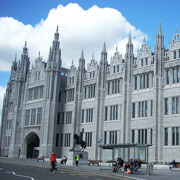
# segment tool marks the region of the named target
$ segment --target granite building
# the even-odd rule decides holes
[[[172,41],[169,42],[169,49],[165,49],[164,42],[164,37],[161,28],[161,23],[159,25],[154,53],[145,40],[137,53],[137,57],[134,57],[133,50],[133,41],[130,33],[126,48],[126,52],[124,58],[119,52],[117,47],[113,55],[108,64],[108,54],[106,50],[106,45],[104,42],[99,63],[95,60],[93,54],[91,60],[88,60],[86,68],[85,63],[84,51],[82,51],[77,67],[72,63],[70,70],[62,67],[60,43],[58,29],[55,33],[53,42],[50,48],[47,62],[43,61],[41,55],[35,60],[35,64],[30,70],[30,64],[27,45],[26,42],[19,63],[15,59],[12,64],[10,77],[4,98],[2,113],[1,138],[0,145],[2,155],[10,157],[31,158],[35,158],[39,155],[49,157],[51,151],[55,151],[58,158],[68,154],[73,145],[73,136],[75,133],[80,134],[81,130],[84,129],[83,139],[87,142],[86,150],[89,154],[89,159],[99,159],[99,149],[98,144],[101,139],[103,144],[117,144],[136,143],[153,144],[149,149],[149,157],[150,161],[159,163],[175,159],[180,162],[180,154],[178,153],[180,149],[180,108],[179,104],[180,98],[180,35],[177,29]]]

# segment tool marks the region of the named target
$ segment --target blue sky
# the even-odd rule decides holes
[[[139,48],[143,40],[143,36],[145,36],[148,44],[152,46],[152,51],[154,51],[156,36],[158,29],[158,24],[161,19],[162,29],[165,39],[165,48],[168,48],[169,40],[172,39],[176,31],[176,27],[180,24],[180,0],[125,0],[65,0],[0,0],[0,30],[1,34],[0,39],[0,95],[0,109],[2,105],[2,99],[5,88],[8,81],[11,64],[17,53],[17,59],[20,59],[20,57],[24,43],[27,39],[27,45],[29,49],[29,54],[32,65],[39,51],[41,51],[45,62],[47,59],[47,53],[52,41],[55,30],[55,26],[59,25],[60,38],[62,49],[62,60],[64,66],[69,67],[73,59],[75,66],[76,64],[82,48],[85,50],[85,58],[89,61],[91,52],[95,52],[95,58],[99,61],[99,53],[105,40],[107,48],[109,51],[109,60],[113,53],[113,49],[118,45],[120,52],[124,53],[124,48],[128,34],[131,30],[132,33],[135,52]],[[78,6],[74,4],[68,7],[69,3],[76,3]],[[80,19],[83,13],[85,15],[84,19]],[[85,31],[88,33],[81,32],[81,30]],[[76,19],[72,19],[74,15]],[[40,37],[42,34],[43,38]],[[57,5],[62,4],[62,6]]]

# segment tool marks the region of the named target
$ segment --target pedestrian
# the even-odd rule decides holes
[[[53,151],[51,154],[50,160],[51,164],[51,168],[50,171],[53,175],[54,174],[55,164],[57,161],[56,162],[56,157]]]
[[[79,160],[80,158],[78,154],[77,156],[76,154],[75,159],[76,166],[78,166]]]
[[[175,168],[176,166],[176,164],[175,159],[169,164],[169,169],[171,173],[174,166]]]
[[[131,172],[131,174],[135,173],[137,170],[141,168],[141,160],[139,158],[137,162],[136,158],[134,161],[134,166]]]

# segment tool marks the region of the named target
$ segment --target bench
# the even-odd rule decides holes
[[[39,162],[41,160],[44,162],[45,157],[43,156],[38,158],[37,157],[37,162]]]
[[[98,160],[89,160],[89,166],[92,164],[97,164],[97,166],[99,166],[99,162],[101,161]]]
[[[180,163],[178,163],[180,162],[176,163],[176,168],[180,168]]]

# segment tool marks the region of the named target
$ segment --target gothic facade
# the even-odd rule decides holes
[[[153,53],[150,46],[144,41],[141,48],[137,53],[137,57],[134,57],[132,40],[130,33],[126,48],[124,59],[116,47],[114,55],[108,64],[108,55],[106,49],[106,44],[104,43],[99,63],[95,60],[93,55],[86,69],[85,64],[84,52],[81,53],[78,67],[72,64],[69,70],[62,67],[61,53],[58,28],[54,36],[53,44],[50,48],[47,62],[43,62],[41,55],[35,60],[35,64],[30,70],[30,64],[27,46],[26,43],[19,63],[15,59],[12,64],[10,77],[4,98],[2,113],[1,138],[0,145],[2,155],[11,157],[30,158],[41,156],[49,157],[51,151],[54,151],[58,157],[66,156],[73,145],[73,137],[75,133],[80,134],[81,130],[84,129],[83,139],[87,142],[86,150],[89,154],[89,159],[99,159],[99,151],[98,143],[109,144],[143,143],[152,145],[149,149],[149,157],[150,161],[159,163],[173,160],[180,161],[180,154],[178,153],[180,149],[180,108],[179,104],[180,98],[180,35],[177,30],[172,41],[169,44],[169,49],[165,49],[164,42],[164,37],[161,28],[161,23],[159,27],[156,37],[155,51]]]

